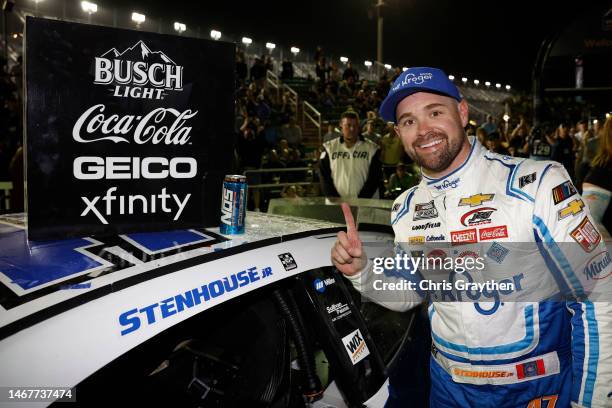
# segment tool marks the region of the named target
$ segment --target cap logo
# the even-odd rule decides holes
[[[409,73],[403,78],[404,79],[393,88],[393,92],[403,87],[410,85],[410,84],[419,85],[423,83],[427,80],[429,80],[433,77],[432,73],[419,73],[418,76],[411,73]]]

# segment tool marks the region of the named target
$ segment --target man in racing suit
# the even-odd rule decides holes
[[[417,290],[378,291],[373,281],[424,280],[425,271],[377,274],[366,255],[349,212],[344,207],[348,230],[340,233],[331,253],[333,263],[364,296],[394,310],[407,310],[428,298],[432,340],[430,404],[434,407],[516,407],[535,408],[612,406],[612,309],[609,302],[612,261],[585,205],[562,166],[557,163],[508,157],[489,152],[474,138],[468,138],[463,129],[468,120],[468,107],[455,86],[442,71],[434,68],[410,68],[397,79],[381,107],[381,115],[385,120],[394,121],[406,151],[422,168],[423,178],[419,185],[403,193],[393,204],[391,222],[395,233],[396,253],[412,253],[429,241],[444,241],[447,245],[435,249],[436,253],[458,257],[482,256],[488,267],[487,272],[499,280],[514,283],[513,289],[503,291],[443,295],[436,293],[428,296]],[[561,292],[565,301],[552,301]]]

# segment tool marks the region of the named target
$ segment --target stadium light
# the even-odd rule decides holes
[[[487,81],[486,80],[485,84],[488,88],[489,87],[491,86],[491,82]]]
[[[242,37],[242,43],[246,46],[248,47],[251,43],[252,45],[252,39],[248,37]]]
[[[291,47],[290,50],[292,54],[297,55],[300,51],[301,50],[297,47]]]
[[[461,79],[463,83],[467,83],[468,79],[466,77],[462,77],[462,79]]]
[[[497,83],[495,84],[496,88],[499,88],[497,89],[501,88],[501,84],[500,83]]]
[[[180,34],[185,31],[186,31],[186,25],[182,23],[178,22],[174,22],[174,30],[178,32]]]
[[[214,29],[210,31],[210,37],[215,40],[219,40],[221,38],[222,34],[220,31]]]
[[[505,86],[506,90],[510,90],[511,88],[511,86],[509,85],[507,85]]]
[[[146,16],[144,14],[136,13],[138,12],[133,12],[131,16],[132,21],[133,21],[136,23],[137,27],[141,24],[146,20]]]
[[[81,1],[81,6],[83,11],[91,15],[92,13],[96,13],[97,11],[97,4],[87,1]]]
[[[391,70],[392,68],[393,67],[389,64],[384,64],[384,66],[387,70]]]
[[[479,85],[480,81],[478,79],[474,79],[474,81],[473,81],[475,85]]]
[[[341,56],[340,59],[341,62],[345,64],[348,62],[348,58],[343,56]]]
[[[455,77],[454,75],[450,75],[448,76],[449,80],[454,81]]]
[[[365,62],[364,60],[364,65],[369,68],[372,66],[372,62],[368,60],[366,60]]]
[[[271,52],[274,48],[275,50],[276,45],[274,43],[268,42],[266,44],[266,48]]]

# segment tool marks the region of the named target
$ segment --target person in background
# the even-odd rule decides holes
[[[242,52],[237,52],[236,55],[236,74],[239,84],[244,84],[246,81],[248,74],[248,67],[245,61],[244,53]]]
[[[404,154],[404,150],[401,141],[394,128],[393,123],[389,123],[387,127],[385,135],[381,138],[381,160],[385,178],[390,177],[395,167],[400,161]]]
[[[477,139],[482,145],[486,146],[487,134],[486,130],[484,128],[480,127],[476,129],[476,133],[475,135]]]
[[[335,127],[332,123],[328,123],[327,126],[327,132],[323,137],[323,143],[327,142],[333,139],[337,138],[341,136],[341,133],[337,131]]]
[[[294,76],[294,71],[293,64],[290,60],[286,60],[282,62],[282,68],[280,76],[281,79],[292,79]]]
[[[357,70],[356,70],[352,67],[352,63],[349,61],[347,64],[346,68],[343,73],[342,78],[342,79],[347,81],[347,83],[351,77],[353,83],[358,81],[359,79],[359,74]]]
[[[290,147],[299,149],[302,141],[302,132],[301,128],[297,125],[295,115],[289,118],[289,122],[281,127],[280,133],[281,137],[286,139]]]
[[[9,166],[9,171],[13,187],[10,197],[10,207],[12,212],[20,212],[24,211],[24,156],[23,147],[19,146],[11,160]]]
[[[527,125],[519,125],[512,133],[508,142],[508,150],[511,156],[516,157],[526,157],[528,153],[524,149],[528,133]]]
[[[240,164],[242,171],[254,170],[260,168],[262,163],[262,158],[265,146],[264,133],[264,128],[259,119],[260,118],[246,115],[244,121],[239,131],[237,146]],[[247,173],[247,182],[251,185],[256,185],[261,183],[261,175],[257,173]],[[252,209],[258,211],[260,207],[260,190],[254,189]]]
[[[504,147],[501,142],[501,138],[498,132],[494,132],[486,136],[486,145],[487,149],[495,153],[504,155],[509,156],[510,154],[509,150]]]
[[[372,120],[367,122],[365,127],[365,131],[366,132],[362,133],[362,137],[371,141],[377,144],[378,145],[380,145],[381,139],[381,135],[375,131],[374,125],[374,121]]]
[[[377,191],[379,182],[381,178],[380,149],[375,143],[360,137],[359,118],[355,111],[346,111],[341,115],[340,126],[343,137],[333,139],[323,144],[323,151],[320,157],[321,186],[324,195],[328,197],[357,198],[372,198]]]
[[[612,116],[605,123],[599,141],[599,146],[596,154],[591,163],[591,167],[582,184],[583,193],[583,197],[596,221],[604,226],[607,230],[609,234],[612,234],[612,212],[610,204],[612,196]]]
[[[555,139],[552,144],[551,159],[560,163],[564,166],[570,176],[571,179],[574,180],[574,144],[573,139],[569,134],[569,129],[566,123],[561,123],[557,129]]]
[[[529,158],[537,161],[550,160],[552,149],[551,145],[554,141],[554,131],[546,127],[534,127],[527,139],[524,149],[528,154]]]
[[[579,145],[575,168],[576,185],[580,189],[584,179],[589,172],[591,167],[591,163],[597,154],[598,153],[600,137],[594,133],[592,129],[587,129],[578,140]]]
[[[581,120],[577,122],[577,130],[574,135],[578,142],[582,142],[585,138],[585,135],[588,129],[588,125],[586,120]]]
[[[420,177],[420,173],[418,169],[414,164],[410,165],[410,171],[407,171],[407,166],[402,163],[398,163],[395,172],[389,179],[385,196],[387,198],[396,198],[404,191],[418,184]]]
[[[266,76],[266,66],[261,58],[255,58],[254,64],[250,69],[250,77],[252,81],[256,84],[256,87],[260,89],[263,88]]]
[[[488,135],[494,132],[497,132],[498,129],[496,124],[494,122],[493,116],[489,114],[486,118],[486,122],[482,125],[481,126],[482,130],[483,128],[487,134]]]

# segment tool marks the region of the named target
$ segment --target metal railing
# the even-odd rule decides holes
[[[271,183],[249,184],[248,186],[249,190],[264,189],[292,186],[309,186],[314,185],[319,183],[316,181],[294,181],[280,182],[280,180],[277,182]],[[247,176],[250,174],[277,173],[304,172],[312,172],[314,168],[310,167],[296,167],[292,168],[277,168],[255,169],[245,170],[243,174]]]
[[[266,84],[270,87],[276,90],[277,96],[278,97],[280,92],[281,84],[279,77],[273,72],[271,70],[267,70],[266,73]]]
[[[302,128],[304,129],[306,124],[306,118],[317,128],[318,134],[318,140],[319,144],[322,144],[322,116],[320,112],[316,108],[306,101],[303,102]]]
[[[292,107],[294,112],[297,114],[298,110],[299,100],[299,96],[297,92],[289,86],[281,81],[277,75],[272,72],[268,70],[266,74],[266,83],[269,87],[274,89],[279,97],[281,92],[286,92],[288,95],[288,101]]]
[[[287,91],[288,95],[288,100],[293,109],[293,113],[294,111],[297,116],[298,111],[299,97],[298,93],[292,88],[286,84],[283,84],[282,89],[283,91]]]

